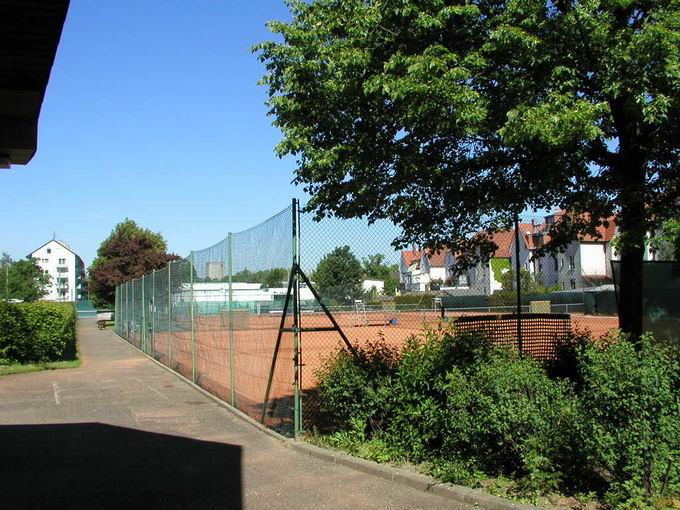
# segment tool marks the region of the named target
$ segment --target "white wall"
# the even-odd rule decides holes
[[[76,256],[74,253],[55,241],[51,241],[32,253],[31,257],[35,259],[39,267],[48,273],[51,277],[51,283],[48,289],[48,294],[42,299],[53,301],[76,301],[78,290],[76,289],[77,277]],[[58,292],[57,284],[57,278],[67,278],[68,287],[65,293]],[[66,268],[66,272],[59,272],[57,268]],[[63,260],[63,264],[59,262]]]
[[[605,243],[582,243],[580,245],[581,274],[584,276],[601,276],[607,274],[606,265]]]
[[[375,280],[367,279],[362,281],[362,288],[364,292],[369,292],[373,287],[380,294],[384,293],[384,280]]]

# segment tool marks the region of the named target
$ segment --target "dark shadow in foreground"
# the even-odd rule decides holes
[[[95,423],[0,426],[0,506],[13,509],[84,508],[90,509],[161,508],[242,509],[241,447],[232,445],[198,440]]]

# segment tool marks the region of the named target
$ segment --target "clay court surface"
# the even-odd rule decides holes
[[[162,330],[148,337],[153,338],[154,356],[163,363],[170,366],[188,378],[194,378],[199,385],[228,402],[232,399],[231,381],[233,380],[236,407],[257,420],[261,418],[266,388],[281,319],[280,315],[242,314],[234,324],[233,338],[234,350],[234,374],[230,373],[230,341],[228,320],[225,315],[200,316],[195,319],[195,367],[192,367],[191,323],[175,321],[172,335]],[[423,311],[395,312],[383,311],[358,314],[352,312],[334,313],[335,318],[351,343],[360,346],[383,337],[388,344],[398,347],[410,336],[421,334],[424,327],[438,327],[442,318],[439,312],[427,310]],[[266,424],[273,426],[291,419],[293,411],[293,386],[294,374],[292,333],[283,333],[273,376]],[[343,341],[337,332],[302,332],[300,340],[302,366],[300,376],[304,399],[317,386],[316,374],[328,357],[344,346]],[[595,338],[618,326],[617,317],[571,314],[571,327],[576,330],[590,330]],[[302,313],[302,327],[324,327],[332,325],[322,312]],[[545,354],[545,346],[533,346],[529,338],[525,343],[525,351]],[[446,320],[450,321],[459,316],[472,314],[457,314],[447,311]],[[133,345],[140,346],[139,334],[131,338]],[[289,318],[286,322],[286,327],[292,326]]]

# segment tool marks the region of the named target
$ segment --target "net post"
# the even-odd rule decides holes
[[[300,287],[299,268],[299,215],[298,213],[299,203],[297,199],[293,198],[292,203],[292,247],[294,278],[293,285],[293,341],[294,383],[294,437],[298,438],[301,431],[301,406],[300,383],[300,335],[299,331],[301,326],[300,321],[301,318],[299,292]]]
[[[155,302],[155,279],[156,271],[157,270],[153,269],[152,274],[152,295],[150,304],[151,322],[151,346],[150,348],[151,352],[151,356],[155,358],[155,335],[156,331],[155,326],[155,313],[156,309]]]
[[[190,311],[191,333],[191,345],[192,367],[192,382],[196,383],[196,367],[195,344],[195,331],[194,314],[195,316],[194,307],[194,253],[192,250],[190,257]]]
[[[171,271],[172,261],[169,261],[167,269],[168,271],[168,302],[167,306],[168,320],[168,366],[172,368],[172,310],[171,287],[172,289],[171,280]]]
[[[520,357],[523,356],[522,320],[521,297],[521,286],[520,269],[521,267],[519,257],[520,259],[520,247],[519,243],[520,239],[519,230],[519,216],[517,212],[515,212],[514,219],[514,231],[515,249],[516,289],[517,311],[517,336],[519,353]]]
[[[232,279],[233,273],[233,240],[232,233],[229,231],[227,239],[227,259],[228,281],[228,306],[229,328],[229,378],[231,405],[236,407],[235,376],[234,368],[235,364],[234,326],[233,315],[233,283]]]
[[[147,352],[147,326],[146,307],[147,309],[145,298],[145,275],[142,275],[141,280],[141,320],[142,326],[141,345],[141,349],[143,352]]]

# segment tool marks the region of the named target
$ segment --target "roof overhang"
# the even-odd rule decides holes
[[[12,164],[26,165],[35,154],[37,147],[38,120],[44,96],[65,20],[70,0],[0,0],[0,168],[8,168]]]

